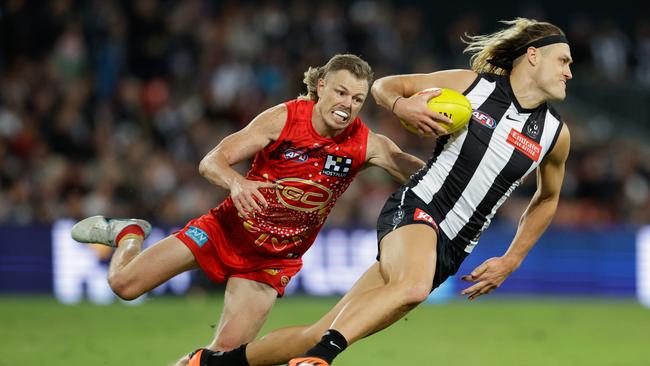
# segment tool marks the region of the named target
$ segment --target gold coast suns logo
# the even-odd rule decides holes
[[[298,178],[285,178],[276,181],[278,187],[276,190],[277,198],[282,205],[288,208],[299,211],[310,212],[324,208],[331,199],[333,194],[331,190],[324,186],[309,180]]]

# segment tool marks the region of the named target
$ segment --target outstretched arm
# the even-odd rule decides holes
[[[267,188],[274,187],[273,183],[253,181],[246,180],[242,175],[232,168],[233,165],[252,157],[266,146],[278,138],[286,121],[287,115],[286,105],[282,104],[271,108],[261,113],[243,129],[226,137],[201,160],[199,167],[200,174],[213,184],[230,190],[230,194],[239,213],[247,216],[249,212],[261,209],[259,204],[266,206],[267,202],[259,191],[260,188]]]
[[[382,135],[376,134],[370,131],[368,137],[368,144],[366,162],[368,165],[372,165],[380,167],[387,171],[395,180],[402,184],[408,181],[409,177],[422,167],[424,163],[421,159],[402,151],[394,142],[387,137]]]
[[[422,90],[433,88],[446,88],[455,90],[462,93],[467,89],[476,78],[477,74],[470,70],[445,70],[427,74],[415,74],[388,76],[375,81],[371,89],[372,94],[378,104],[392,112],[398,117],[420,131],[421,134],[428,135],[432,134],[441,135],[447,134],[447,129],[439,124],[452,123],[447,117],[427,109],[427,102],[441,92],[436,90],[420,93]]]
[[[515,270],[519,267],[523,260],[548,226],[552,220],[558,203],[564,174],[566,160],[568,156],[570,144],[570,137],[568,129],[565,124],[561,132],[556,145],[552,152],[548,155],[540,165],[537,172],[537,189],[528,207],[522,216],[515,236],[506,253],[502,256],[489,259],[475,269],[468,275],[463,276],[462,279],[469,282],[475,282],[472,286],[462,291],[462,295],[467,295],[470,300],[482,295],[487,294],[497,287]]]

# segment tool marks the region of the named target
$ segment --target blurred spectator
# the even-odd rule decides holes
[[[638,20],[635,26],[635,40],[634,49],[636,61],[636,77],[638,81],[646,86],[650,86],[650,18],[643,18]]]
[[[595,34],[591,37],[591,50],[595,68],[599,76],[611,81],[620,81],[627,75],[628,67],[628,54],[630,46],[629,41],[627,37],[613,20],[609,19],[600,23]]]

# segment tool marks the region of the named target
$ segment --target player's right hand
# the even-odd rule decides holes
[[[233,182],[230,187],[230,195],[236,208],[241,215],[248,217],[255,212],[259,212],[264,208],[268,208],[268,203],[260,191],[260,189],[269,188],[276,188],[276,183],[248,180],[243,178]]]
[[[405,121],[415,127],[422,135],[433,135],[440,136],[448,134],[447,129],[442,125],[447,124],[452,124],[452,120],[445,116],[429,109],[427,105],[428,101],[441,94],[441,89],[437,88],[419,92],[408,98],[401,98],[397,100],[392,113],[398,116],[401,120]]]

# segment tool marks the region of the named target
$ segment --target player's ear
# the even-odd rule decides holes
[[[527,56],[526,56],[528,61],[531,66],[536,66],[539,60],[540,53],[538,49],[532,46],[527,49]]]
[[[325,86],[325,80],[324,78],[320,78],[317,83],[317,87],[316,89],[318,98],[320,99],[322,96],[323,90]]]

